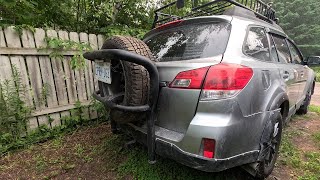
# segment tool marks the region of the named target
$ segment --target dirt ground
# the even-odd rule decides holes
[[[85,127],[71,134],[40,144],[31,146],[30,148],[11,153],[0,159],[0,179],[135,179],[135,173],[140,173],[133,171],[125,175],[119,176],[119,166],[127,161],[128,157],[126,153],[122,153],[123,144],[127,141],[111,134],[109,125],[106,123],[90,127]],[[289,125],[286,129],[286,133],[294,132],[297,130],[304,132],[302,136],[293,136],[290,140],[294,142],[295,146],[302,152],[313,151],[320,152],[319,147],[312,141],[311,134],[320,130],[320,116],[315,113],[311,113],[305,117],[296,117]],[[267,179],[284,179],[282,180],[295,179],[304,173],[288,165],[281,163],[284,157],[280,156],[277,165],[272,175]],[[248,179],[248,176],[243,176],[243,173],[237,173],[237,179]],[[156,168],[161,168],[161,171],[166,171],[166,163],[162,163]],[[179,166],[188,171],[195,171],[173,162],[175,166]],[[196,171],[196,174],[206,177],[209,174]],[[146,156],[146,151],[143,150],[142,156]],[[127,151],[138,151],[135,149],[130,149]],[[230,171],[240,171],[238,169]],[[225,174],[231,173],[229,171]],[[212,177],[216,175],[209,175]]]
[[[318,106],[320,106],[320,83],[318,82],[317,81],[315,88],[314,95],[312,97],[311,104]]]
[[[160,158],[159,163],[153,167],[147,163],[147,152],[142,146],[136,145],[135,147],[124,148],[124,144],[129,140],[125,137],[111,134],[109,123],[102,123],[102,124],[81,128],[73,133],[51,140],[41,144],[34,145],[26,149],[12,152],[5,156],[0,158],[0,179],[103,179],[208,179],[253,179],[238,168],[215,174],[206,173],[191,169],[169,160]],[[285,129],[282,147],[284,147],[277,162],[276,167],[268,180],[280,179],[284,180],[295,179],[304,176],[306,172],[311,173],[310,178],[318,177],[317,172],[320,162],[320,113],[311,112],[304,116],[295,116]],[[320,84],[318,83],[312,104],[317,104],[315,99],[320,98]],[[315,161],[310,162],[307,155],[311,153],[315,155]],[[291,152],[291,143],[296,150]],[[318,136],[318,142],[313,138]]]

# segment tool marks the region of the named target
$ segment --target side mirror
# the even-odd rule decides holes
[[[304,58],[302,62],[302,65],[308,65],[308,58]]]
[[[320,65],[320,57],[318,56],[314,56],[316,57],[309,57],[304,60],[304,63],[307,63],[305,64],[311,67],[319,67]]]
[[[184,0],[177,0],[176,5],[178,9],[180,9],[184,7]]]

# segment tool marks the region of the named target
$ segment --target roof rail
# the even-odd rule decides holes
[[[181,8],[184,4],[183,0],[177,0],[155,10],[155,16],[152,28],[154,28],[162,24],[172,21],[185,18],[192,17],[206,16],[215,15],[222,15],[225,11],[231,7],[237,6],[253,12],[257,18],[261,19],[270,23],[276,22],[277,24],[278,20],[275,15],[275,10],[270,6],[272,5],[267,4],[260,0],[215,0],[196,7],[192,7],[192,8],[191,11],[184,14],[178,13],[181,15],[175,15],[171,13],[172,8]],[[193,0],[192,6],[195,4]]]

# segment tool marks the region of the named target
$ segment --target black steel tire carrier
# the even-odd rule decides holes
[[[156,162],[155,155],[155,127],[154,127],[156,115],[155,114],[158,99],[159,89],[159,73],[156,66],[154,65],[152,61],[145,57],[125,50],[115,49],[104,49],[90,52],[86,52],[83,56],[87,59],[92,61],[99,60],[111,60],[126,61],[138,64],[146,68],[149,74],[150,80],[150,84],[149,101],[146,105],[136,106],[127,106],[115,103],[124,94],[119,94],[107,96],[101,96],[100,91],[93,93],[93,97],[104,104],[106,106],[112,109],[123,111],[134,112],[147,112],[147,139],[148,155],[148,159],[150,164],[154,164]]]

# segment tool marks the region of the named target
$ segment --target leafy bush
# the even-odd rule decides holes
[[[101,28],[100,31],[100,33],[106,35],[106,37],[110,37],[116,35],[126,35],[134,37],[141,39],[142,39],[145,34],[146,34],[148,30],[147,29],[137,28],[129,28],[128,26],[124,25],[125,26],[119,25],[112,25],[114,26],[109,26],[105,28]]]
[[[13,72],[11,80],[5,80],[0,83],[0,146],[7,143],[15,140],[21,137],[24,132],[25,134],[27,121],[31,114],[31,109],[25,103],[25,98],[26,88],[21,82],[20,78],[20,74],[17,70],[17,68],[13,66]]]
[[[86,65],[85,61],[85,57],[84,59],[83,54],[85,51],[89,51],[93,49],[92,48],[88,43],[81,43],[70,40],[63,40],[59,38],[53,37],[47,37],[46,36],[45,41],[47,43],[47,47],[45,48],[41,48],[41,50],[45,50],[50,49],[54,51],[52,52],[51,52],[49,56],[50,58],[54,57],[56,58],[63,59],[63,55],[60,53],[63,51],[73,50],[76,51],[70,61],[72,69],[78,69],[85,68]]]
[[[89,121],[88,113],[87,115],[86,112],[95,110],[95,111],[99,112],[98,122],[101,121],[107,120],[108,113],[102,104],[93,100],[91,104],[87,106],[83,106],[80,102],[76,102],[75,108],[71,110],[71,116],[61,117],[63,125],[52,128],[46,125],[42,125],[32,131],[27,131],[27,124],[29,119],[32,115],[32,107],[30,107],[25,103],[27,90],[21,81],[20,74],[15,66],[13,66],[13,73],[11,79],[0,82],[0,155],[7,153],[9,151],[21,148],[36,143],[43,142],[47,140],[75,130],[81,126],[93,123],[98,121]],[[48,95],[45,84],[42,92],[41,102],[34,102],[37,103],[43,103],[42,101],[46,101]],[[48,114],[49,124],[54,120]]]

